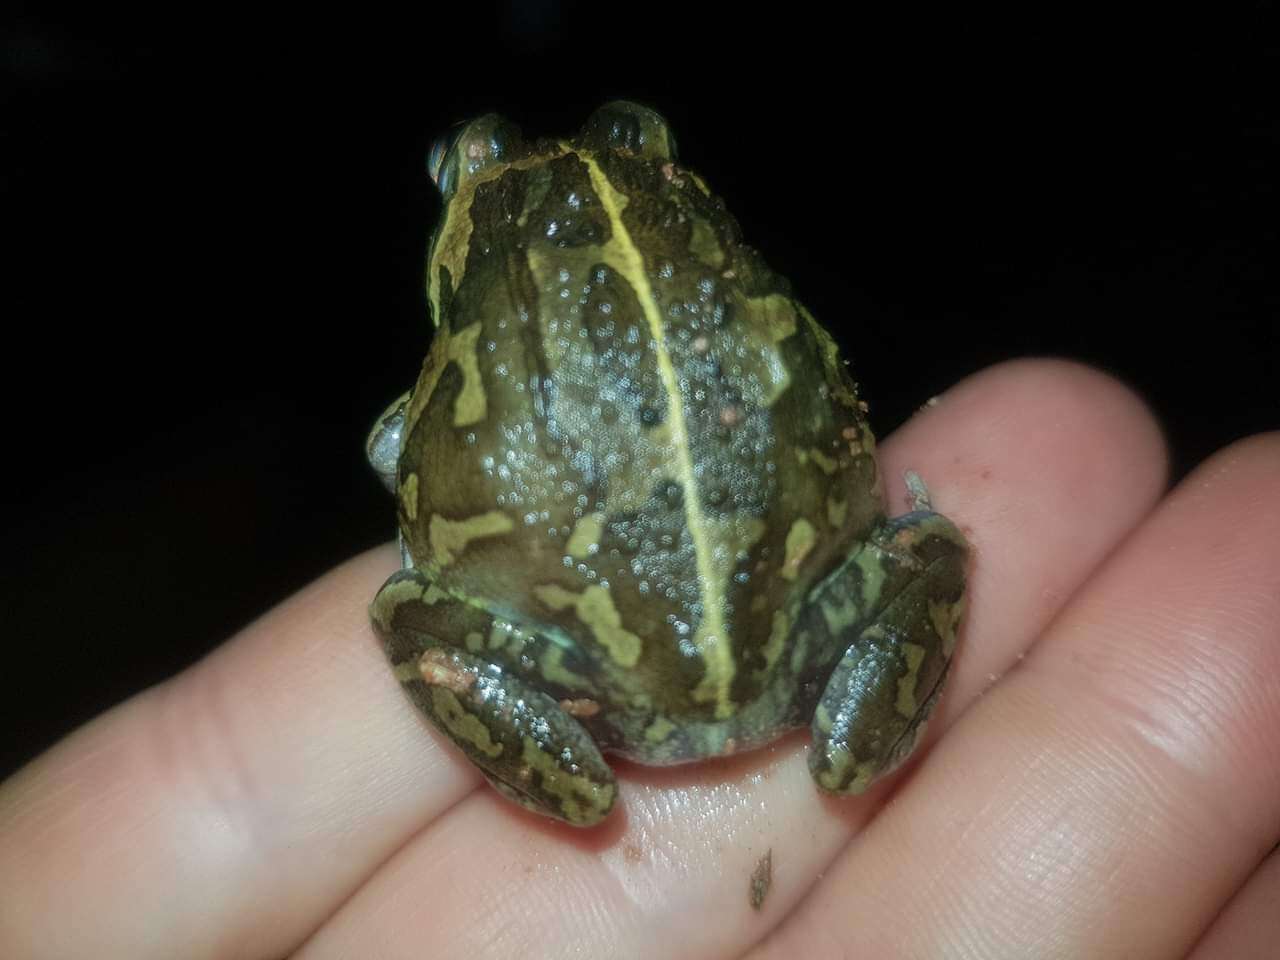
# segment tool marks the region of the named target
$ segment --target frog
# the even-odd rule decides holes
[[[615,805],[619,785],[605,756],[656,767],[760,749],[797,728],[810,727],[809,770],[820,792],[859,795],[910,757],[943,691],[964,610],[968,544],[957,526],[932,508],[924,482],[907,473],[908,513],[890,518],[866,409],[835,340],[742,236],[738,222],[700,174],[679,163],[673,132],[659,112],[640,104],[618,100],[598,108],[570,139],[532,138],[497,113],[464,123],[432,147],[428,166],[442,205],[426,257],[425,284],[433,335],[416,383],[377,419],[365,446],[371,466],[396,498],[401,563],[370,604],[372,626],[407,697],[503,795],[526,809],[583,828],[603,822]]]

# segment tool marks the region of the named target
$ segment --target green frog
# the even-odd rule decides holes
[[[605,754],[660,766],[754,749],[801,725],[811,726],[810,772],[822,791],[857,794],[912,753],[943,688],[964,604],[967,544],[953,523],[931,510],[924,485],[908,474],[915,510],[888,519],[866,410],[831,337],[741,236],[736,221],[699,175],[678,163],[673,136],[662,116],[636,103],[614,102],[597,109],[573,139],[530,139],[495,114],[473,120],[433,150],[429,166],[444,203],[425,272],[435,334],[415,387],[388,408],[369,435],[369,462],[396,496],[403,568],[388,579],[371,604],[371,619],[397,677],[418,709],[462,750],[499,792],[528,809],[583,827],[599,823],[615,804],[617,785]]]

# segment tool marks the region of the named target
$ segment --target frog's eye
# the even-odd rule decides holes
[[[457,142],[466,124],[465,122],[455,124],[450,130],[436,139],[433,143],[427,155],[427,172],[442,194],[448,194],[452,185],[451,176],[445,162],[450,150]]]
[[[676,159],[676,146],[674,136],[664,118],[656,110],[628,101],[613,101],[597,109],[588,119],[579,135],[580,141],[598,150],[615,149],[661,162]]]
[[[530,148],[522,139],[519,129],[495,114],[490,114],[457,125],[433,143],[427,158],[427,170],[445,200],[449,201],[463,182],[496,165],[507,163],[529,154]]]

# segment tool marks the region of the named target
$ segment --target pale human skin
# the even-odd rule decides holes
[[[524,813],[495,795],[403,697],[367,622],[367,604],[398,559],[391,546],[354,559],[271,611],[197,666],[100,716],[0,786],[0,957],[457,957],[1004,957],[1243,958],[1273,956],[1280,928],[1280,433],[1232,444],[1167,493],[1165,451],[1153,417],[1128,390],[1098,372],[1062,362],[1024,361],[996,367],[960,383],[881,446],[886,479],[913,468],[974,544],[971,602],[947,695],[915,760],[862,798],[824,799],[808,779],[803,733],[757,753],[665,771],[620,764],[621,806],[602,827],[583,832]],[[759,912],[748,903],[752,868],[772,849],[772,884]],[[906,493],[899,483],[889,494],[900,511]]]

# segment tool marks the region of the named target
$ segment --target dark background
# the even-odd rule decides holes
[[[1280,316],[1276,16],[1269,2],[1182,23],[1132,22],[1070,10],[934,20],[914,6],[898,21],[837,21],[829,8],[573,5],[545,3],[471,4],[464,13],[390,22],[239,11],[70,15],[33,8],[0,16],[0,220],[8,247],[2,277],[4,477],[0,717],[0,775],[115,701],[178,670],[335,563],[392,536],[393,507],[363,463],[362,441],[373,416],[413,381],[429,340],[420,265],[439,206],[422,166],[430,141],[455,121],[497,109],[535,133],[570,133],[599,102],[621,95],[656,105],[672,121],[685,163],[705,174],[770,261],[841,339],[882,436],[955,380],[1005,358],[1048,353],[1102,366],[1144,394],[1166,429],[1177,476],[1229,441],[1280,424]]]

